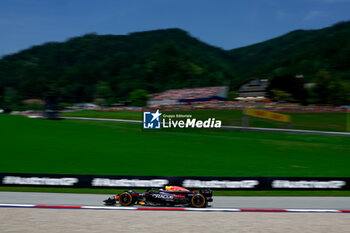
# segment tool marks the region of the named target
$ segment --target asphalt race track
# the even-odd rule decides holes
[[[230,209],[228,208],[251,209],[335,209],[350,210],[350,197],[229,197],[213,196],[214,201],[211,203],[211,208],[223,208]],[[102,201],[111,195],[97,194],[77,194],[55,193],[20,192],[0,192],[0,204],[26,204],[49,205],[73,205],[102,206],[103,202]]]
[[[333,232],[348,232],[350,227],[350,213],[306,212],[206,212],[180,211],[142,211],[124,209],[120,210],[82,209],[42,208],[9,208],[3,205],[0,209],[0,233],[15,232],[44,233],[73,232],[151,232],[168,233],[177,232],[238,232],[242,233],[267,232],[285,233],[306,232],[328,233]],[[214,196],[214,201],[210,209],[236,208],[249,209],[281,209],[285,208],[300,209],[337,209],[350,210],[350,197],[222,197]],[[42,205],[85,206],[96,207],[102,206],[102,201],[109,195],[81,194],[41,193],[19,192],[0,192],[0,204],[29,204]]]

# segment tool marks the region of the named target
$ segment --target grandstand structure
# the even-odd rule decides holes
[[[153,95],[148,102],[148,105],[158,105],[169,104],[184,103],[199,102],[203,102],[215,100],[223,101],[227,99],[228,91],[229,88],[226,86],[216,86],[212,87],[193,88],[175,89],[169,90],[159,93]]]
[[[235,98],[238,100],[252,100],[254,101],[263,100],[267,98],[267,88],[270,82],[266,79],[262,79],[252,78],[241,85],[238,91],[239,97]]]

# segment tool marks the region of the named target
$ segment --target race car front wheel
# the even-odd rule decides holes
[[[128,206],[132,204],[133,200],[132,196],[129,192],[125,192],[119,195],[119,203],[123,206]]]
[[[192,197],[191,202],[192,206],[196,208],[202,208],[206,206],[206,199],[202,194],[198,194],[198,193],[196,194]]]

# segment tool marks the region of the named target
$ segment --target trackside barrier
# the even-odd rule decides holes
[[[37,174],[15,173],[0,173],[0,186],[47,187],[62,187],[85,188],[101,188],[126,189],[131,189],[136,188],[140,189],[153,188],[161,188],[167,185],[172,185],[181,186],[190,189],[194,189],[209,188],[215,190],[350,190],[350,178],[346,177],[268,177],[209,177],[187,176],[134,176],[112,175],[87,175]]]

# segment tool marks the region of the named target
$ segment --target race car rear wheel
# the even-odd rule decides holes
[[[133,200],[132,196],[129,192],[125,192],[119,195],[119,203],[123,206],[128,206],[132,204]]]
[[[191,202],[192,206],[196,208],[202,208],[206,206],[206,199],[202,194],[198,194],[198,193],[196,194],[192,197]]]

